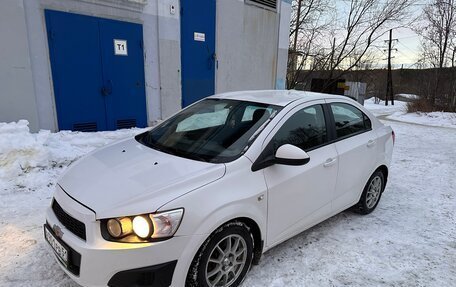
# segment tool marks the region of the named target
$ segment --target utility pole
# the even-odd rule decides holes
[[[387,83],[387,87],[385,100],[385,104],[387,107],[389,99],[391,99],[391,104],[394,105],[394,98],[393,89],[392,74],[391,61],[392,57],[391,56],[393,38],[392,40],[392,29],[390,29],[389,36],[389,40],[387,40],[388,44],[388,68]],[[398,39],[393,39],[395,40],[397,40]]]

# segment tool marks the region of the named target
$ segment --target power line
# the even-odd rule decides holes
[[[400,41],[398,41],[399,44],[407,49],[412,52],[415,53],[420,52],[418,50],[414,50],[410,48],[404,44]]]
[[[398,37],[396,38],[400,40],[402,39],[417,38],[421,37],[419,36],[421,35],[410,35],[412,36]]]

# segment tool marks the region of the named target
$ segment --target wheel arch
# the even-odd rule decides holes
[[[363,189],[360,190],[356,200],[354,204],[359,201],[362,195],[364,188],[364,187],[368,182],[370,178],[375,172],[380,171],[381,171],[384,176],[384,189],[386,186],[387,180],[389,172],[387,165],[383,164],[380,164],[376,169],[372,170],[372,171],[364,184]]]
[[[243,217],[237,217],[227,220],[220,224],[212,230],[209,236],[207,236],[206,240],[211,237],[214,233],[222,227],[228,224],[237,222],[245,224],[249,230],[252,236],[254,245],[253,252],[253,257],[252,264],[257,265],[261,257],[264,245],[264,239],[263,241],[261,230],[257,222],[253,219],[249,217],[241,216]],[[196,257],[199,251],[199,249],[195,255]],[[201,248],[204,244],[199,247]]]
[[[375,173],[377,171],[381,171],[383,173],[384,177],[384,185],[385,187],[388,179],[388,177],[389,171],[387,166],[386,165],[382,165],[378,167],[374,172]]]
[[[222,225],[222,226],[231,222],[242,222],[248,227],[253,239],[254,244],[252,264],[256,265],[258,264],[262,254],[264,243],[259,225],[258,226],[257,222],[250,218],[246,217],[239,217],[228,221],[223,224]]]

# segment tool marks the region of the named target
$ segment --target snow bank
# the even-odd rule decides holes
[[[21,120],[17,122],[7,123],[0,123],[0,178],[10,178],[16,176],[29,169],[35,167],[42,167],[47,166],[49,161],[47,149],[43,148],[45,143],[49,137],[50,133],[49,131],[41,131],[37,134],[31,134],[28,126],[29,122],[25,120]]]
[[[434,112],[426,113],[422,112],[410,113],[401,113],[396,112],[386,118],[390,119],[404,122],[413,123],[431,126],[438,126],[443,127],[456,128],[456,113],[444,112]]]
[[[18,177],[27,173],[32,169],[47,169],[55,167],[65,167],[75,160],[96,148],[101,147],[113,141],[118,140],[135,135],[144,130],[140,129],[121,130],[114,132],[109,132],[87,133],[64,131],[57,133],[52,133],[46,130],[42,130],[37,133],[31,133],[28,126],[29,122],[25,120],[19,120],[21,121],[8,123],[0,123],[0,184],[16,180]]]
[[[420,98],[420,96],[413,94],[397,94],[396,93],[395,98],[400,99],[412,100],[416,100]]]
[[[395,112],[401,112],[406,113],[407,109],[407,103],[402,101],[398,101],[396,100],[392,106],[390,102],[388,106],[385,106],[385,102],[380,100],[379,104],[375,103],[375,102],[374,98],[370,98],[366,100],[365,99],[364,106],[365,107],[369,110],[376,116],[390,115]]]
[[[390,104],[387,106],[384,105],[384,101],[380,101],[377,105],[374,101],[374,98],[369,98],[371,99],[366,100],[364,106],[374,114],[375,116],[393,120],[430,126],[447,127],[452,128],[456,128],[456,113],[442,112],[433,112],[427,113],[421,112],[411,113],[407,113],[407,102],[395,100],[395,105]]]

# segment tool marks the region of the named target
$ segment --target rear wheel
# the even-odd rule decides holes
[[[253,240],[250,232],[247,226],[240,222],[228,223],[221,227],[210,236],[202,246],[193,261],[187,277],[186,286],[211,287],[219,287],[223,286],[236,287],[242,282],[246,274],[250,268],[253,256]]]
[[[377,170],[369,179],[364,189],[360,199],[358,203],[354,207],[354,211],[361,214],[368,214],[372,212],[377,206],[380,200],[382,194],[385,187],[385,180],[384,175],[381,171]]]

